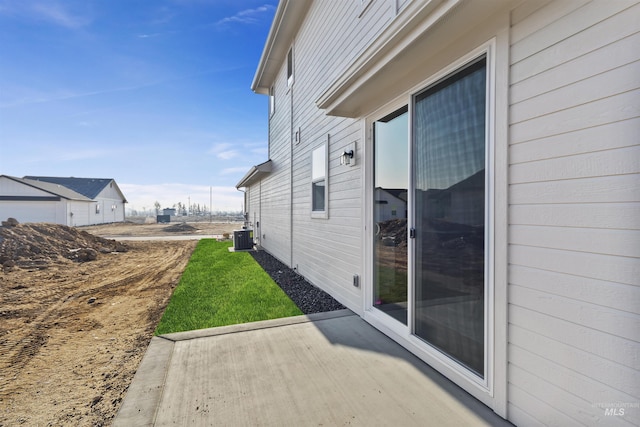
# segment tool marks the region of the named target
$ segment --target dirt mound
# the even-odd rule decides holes
[[[121,252],[127,252],[127,247],[123,244],[114,240],[104,239],[74,228],[58,224],[40,223],[26,223],[0,227],[0,265],[6,270],[16,266],[24,268],[44,268],[53,261],[64,258],[80,262],[91,261],[98,257],[98,253]]]
[[[394,220],[389,220],[378,223],[379,229],[379,237],[385,246],[393,246],[406,247],[407,243],[407,219],[396,219]]]
[[[198,231],[198,228],[194,227],[183,222],[184,223],[176,224],[163,228],[163,231],[170,232],[194,232]]]

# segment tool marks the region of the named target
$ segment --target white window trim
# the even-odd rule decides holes
[[[289,49],[287,53],[286,60],[287,83],[288,88],[292,86],[294,82],[295,70],[295,54],[293,44]],[[291,57],[291,73],[289,76],[289,57]]]
[[[271,85],[269,91],[269,117],[272,117],[275,112],[275,85]]]
[[[324,210],[320,211],[313,210],[313,183],[318,181],[310,180],[311,185],[310,186],[310,206],[311,218],[316,219],[329,219],[329,148],[330,136],[327,134],[326,140],[313,149],[310,154],[311,167],[310,170],[310,175],[312,178],[313,168],[313,153],[324,145],[325,150],[324,179],[325,183],[324,196]]]

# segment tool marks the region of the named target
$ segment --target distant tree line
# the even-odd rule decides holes
[[[171,205],[171,209],[175,209],[175,216],[205,216],[214,215],[218,216],[223,215],[234,215],[241,214],[241,211],[211,211],[207,205],[196,203],[192,203],[189,207],[186,203],[178,202]],[[156,201],[151,209],[144,207],[141,210],[133,208],[127,209],[127,216],[150,216],[163,214],[164,209],[159,201]]]

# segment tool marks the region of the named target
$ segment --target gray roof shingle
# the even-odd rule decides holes
[[[114,180],[112,179],[86,178],[64,177],[53,177],[31,176],[25,176],[24,179],[46,182],[63,186],[87,197],[93,199],[110,183]]]

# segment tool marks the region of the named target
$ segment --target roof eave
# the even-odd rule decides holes
[[[258,66],[251,87],[252,91],[259,94],[268,94],[271,86],[275,78],[280,67],[283,63],[293,39],[309,8],[312,0],[281,0],[278,5]]]
[[[249,186],[253,182],[258,179],[260,179],[264,176],[269,174],[272,170],[272,160],[268,160],[258,165],[253,166],[241,180],[236,184],[236,188],[238,189]]]
[[[462,0],[425,0],[408,3],[386,28],[371,42],[365,50],[349,64],[315,101],[316,106],[330,116],[357,118],[369,114],[374,106],[379,106],[383,100],[393,99],[419,85],[424,79],[423,70],[428,61],[464,30],[492,16],[497,16],[499,11],[509,10],[518,0],[485,0],[478,2]]]

